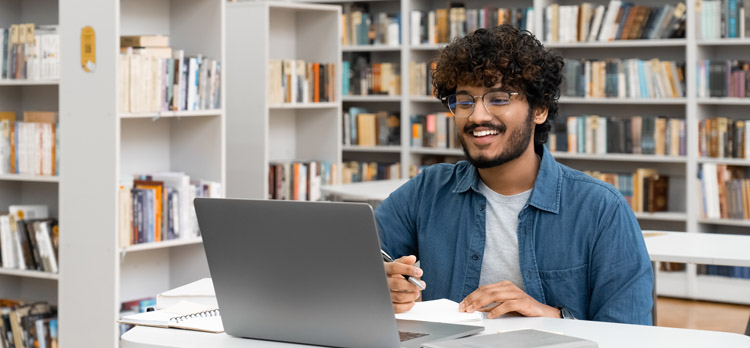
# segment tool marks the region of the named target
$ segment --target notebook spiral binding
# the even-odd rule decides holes
[[[189,314],[181,316],[175,317],[170,318],[170,322],[177,323],[177,324],[183,321],[194,318],[209,317],[221,316],[220,315],[220,313],[218,309],[210,309],[212,310],[208,310]]]

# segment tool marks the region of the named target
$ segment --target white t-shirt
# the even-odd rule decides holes
[[[518,215],[528,200],[531,194],[532,189],[515,195],[507,196],[498,193],[489,188],[484,182],[480,180],[480,191],[486,198],[487,202],[486,211],[486,239],[479,282],[480,286],[499,282],[505,280],[511,281],[521,289],[525,290],[520,269],[517,231],[519,222]]]

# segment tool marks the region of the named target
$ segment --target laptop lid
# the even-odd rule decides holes
[[[379,242],[372,209],[369,205],[356,203],[312,202],[259,200],[208,199],[197,198],[195,205],[204,246],[225,330],[230,335],[260,339],[340,347],[400,347],[396,324],[379,249]]]

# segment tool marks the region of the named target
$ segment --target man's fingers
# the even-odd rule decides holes
[[[519,311],[521,303],[522,301],[512,300],[503,303],[497,306],[489,312],[488,317],[490,319],[498,318],[499,317],[510,312]]]
[[[395,262],[385,262],[384,266],[386,273],[390,276],[395,274],[411,276],[418,277],[422,276],[423,272],[420,268],[409,265],[397,261]],[[404,258],[398,259],[400,260]]]
[[[403,304],[393,303],[394,312],[397,313],[401,313],[409,311],[410,309],[414,307],[415,303],[411,302],[412,303],[407,303]]]
[[[387,277],[388,286],[391,291],[408,292],[415,292],[421,290],[417,286],[408,281],[399,275],[392,277]]]
[[[392,302],[394,303],[398,303],[402,304],[407,303],[414,302],[419,298],[420,294],[419,292],[401,292],[391,291],[390,293]]]
[[[492,303],[501,303],[507,301],[516,299],[521,295],[522,291],[512,283],[507,281],[504,281],[499,283],[482,286],[467,296],[459,305],[459,311],[466,312],[470,312],[480,310],[484,307]]]

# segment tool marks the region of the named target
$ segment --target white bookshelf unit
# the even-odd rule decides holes
[[[554,153],[555,157],[562,163],[580,170],[632,173],[638,168],[654,168],[670,177],[670,211],[665,213],[636,213],[643,229],[655,229],[701,233],[731,233],[748,234],[750,223],[742,220],[700,218],[698,202],[699,194],[699,183],[695,174],[702,163],[715,163],[750,167],[750,161],[743,159],[715,159],[701,158],[697,155],[698,121],[715,115],[736,118],[744,117],[750,98],[697,98],[695,69],[699,59],[742,59],[750,54],[750,38],[699,40],[695,32],[696,16],[695,1],[683,1],[687,6],[686,37],[681,39],[629,40],[603,42],[545,43],[546,47],[559,51],[565,58],[586,59],[629,58],[671,60],[685,63],[686,79],[685,97],[653,99],[637,98],[583,98],[562,96],[559,101],[559,117],[590,114],[619,117],[649,114],[685,119],[687,129],[687,156],[666,156],[617,154],[593,155]],[[446,111],[439,101],[432,97],[409,95],[408,62],[429,62],[445,44],[416,44],[409,41],[411,29],[410,14],[412,10],[430,10],[449,7],[449,1],[425,0],[396,0],[392,1],[369,1],[369,12],[401,12],[402,50],[384,52],[377,46],[350,46],[345,49],[344,56],[353,52],[371,52],[373,62],[387,60],[401,63],[402,96],[396,97],[377,97],[343,96],[343,112],[352,106],[367,107],[372,111],[383,110],[399,111],[401,116],[401,151],[397,156],[392,147],[372,148],[363,151],[354,146],[343,146],[344,160],[359,158],[402,162],[402,177],[407,177],[409,164],[419,163],[426,155],[439,155],[451,160],[462,159],[461,150],[410,147],[410,115]],[[688,265],[686,272],[671,273],[659,272],[659,294],[680,297],[750,304],[750,293],[736,291],[738,284],[750,289],[750,280],[701,275],[697,273],[695,265]],[[551,4],[576,5],[584,2],[575,0],[518,0],[500,4],[477,0],[461,1],[468,9],[489,6],[508,8],[534,7],[534,32],[543,42],[544,24],[544,9]],[[679,1],[659,0],[655,2],[636,1],[636,5],[660,6],[666,4],[676,5]],[[319,1],[301,0],[301,2],[318,2],[332,4],[360,4],[360,1]],[[608,0],[594,0],[593,5],[608,5]]]
[[[208,180],[225,185],[225,87],[221,85],[221,108],[212,110],[155,112],[138,114],[118,112],[120,35],[168,35],[171,48],[184,50],[186,58],[201,55],[224,63],[224,30],[225,2],[217,0],[125,0],[118,1],[72,0],[61,11],[61,19],[70,29],[62,34],[62,45],[73,58],[63,61],[61,112],[67,135],[63,153],[72,159],[62,167],[61,182],[62,209],[71,219],[62,227],[76,232],[62,236],[60,288],[60,345],[66,347],[116,347],[119,343],[119,310],[122,302],[151,297],[161,292],[209,276],[208,269],[200,238],[180,239],[121,247],[119,243],[118,218],[118,186],[131,180],[134,175],[162,172],[184,172],[192,179]],[[90,25],[96,33],[96,65],[93,72],[84,71],[79,60],[81,29]],[[228,76],[222,64],[221,78]]]
[[[281,2],[245,2],[227,3],[227,67],[233,72],[227,76],[227,196],[241,198],[269,198],[269,162],[309,161],[325,161],[336,164],[341,164],[341,91],[340,80],[336,79],[334,102],[270,105],[268,88],[269,82],[268,66],[271,59],[298,59],[307,62],[335,64],[336,76],[340,77],[341,61],[340,21],[341,9],[335,6]]]
[[[46,205],[49,209],[49,216],[62,223],[60,208],[60,177],[16,174],[1,174],[0,179],[0,212],[7,214],[10,205],[29,204],[37,204]],[[59,80],[24,80],[2,79],[0,83],[0,111],[15,111],[16,121],[24,121],[24,111],[60,111],[59,96],[61,89]],[[59,305],[59,293],[58,280],[64,266],[60,266],[60,272],[56,273],[0,267],[0,297],[28,302],[45,301],[54,305]],[[0,28],[8,28],[13,24],[33,23],[37,26],[42,25],[56,25],[60,24],[59,13],[60,4],[58,0],[0,0]],[[65,229],[61,227],[62,235]]]

